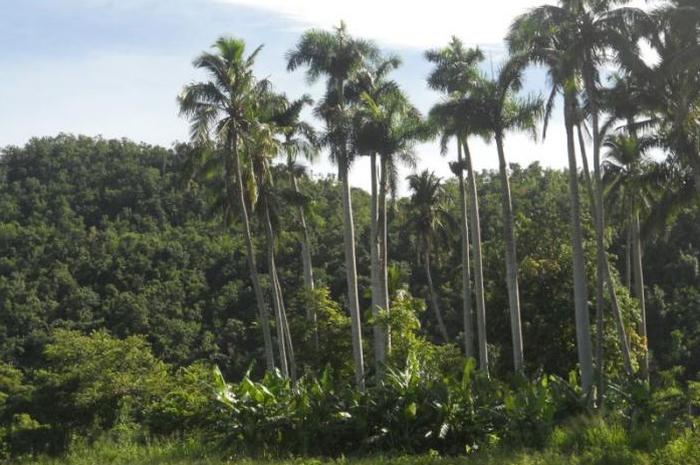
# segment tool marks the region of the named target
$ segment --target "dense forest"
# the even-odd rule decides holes
[[[581,463],[697,463],[700,397],[700,10],[695,1],[675,0],[651,12],[591,0],[537,8],[515,20],[506,41],[512,55],[491,78],[480,71],[483,53],[454,39],[444,48],[425,52],[433,68],[426,83],[444,96],[423,116],[391,77],[401,59],[381,52],[374,43],[350,35],[343,23],[335,31],[307,30],[287,54],[288,69],[327,83],[322,99],[288,98],[252,71],[259,49],[248,49],[242,39],[222,38],[193,62],[209,80],[186,84],[177,98],[183,117],[192,122],[191,140],[165,148],[121,140],[63,134],[3,148],[0,163],[0,457],[66,453],[87,442],[126,434],[141,441],[196,437],[227,453],[272,456],[306,455],[335,456],[379,452],[474,454],[480,449],[556,448],[554,462],[583,453]],[[509,164],[503,140],[515,131],[544,136],[554,111],[564,113],[569,170]],[[417,144],[431,139],[458,149],[456,161],[437,153],[420,155],[450,166],[452,177],[414,170]],[[534,64],[548,70],[549,98],[521,93],[524,69]],[[356,157],[370,157],[370,193],[350,186],[349,171]],[[337,176],[311,177],[305,168],[320,156],[330,156],[338,168]],[[471,161],[497,156],[498,170],[476,172]],[[493,142],[488,153],[469,146],[477,136]],[[653,63],[641,56],[641,42],[658,54]],[[312,108],[317,127],[301,117]]]

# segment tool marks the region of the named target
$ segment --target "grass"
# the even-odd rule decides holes
[[[173,439],[145,442],[107,436],[91,444],[76,443],[68,454],[60,458],[44,457],[28,457],[11,462],[12,465],[481,465],[700,465],[700,431],[687,430],[667,442],[656,439],[646,431],[629,433],[615,424],[609,424],[599,419],[584,419],[556,429],[544,450],[513,449],[503,446],[497,446],[464,456],[450,457],[441,457],[437,453],[420,455],[374,455],[356,458],[265,458],[255,459],[228,456],[196,439]]]

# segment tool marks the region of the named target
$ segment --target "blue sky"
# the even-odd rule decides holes
[[[244,38],[251,47],[266,44],[255,68],[259,75],[269,77],[277,88],[294,97],[306,92],[319,96],[322,86],[308,87],[302,72],[287,73],[283,56],[307,27],[328,27],[345,18],[351,32],[376,40],[383,49],[401,55],[404,64],[394,77],[423,112],[440,97],[426,88],[425,79],[430,67],[422,57],[424,49],[445,44],[451,34],[459,35],[468,45],[480,45],[487,53],[486,73],[501,60],[504,51],[500,41],[511,18],[543,0],[493,0],[489,2],[438,0],[410,3],[391,0],[69,0],[0,0],[0,146],[24,144],[30,137],[68,133],[119,137],[168,146],[187,137],[187,122],[178,117],[175,96],[184,84],[201,76],[191,67],[191,60],[222,34]],[[510,136],[505,144],[509,161],[525,164],[538,159],[545,166],[562,167],[566,164],[560,118],[554,120],[547,140],[537,144],[520,135]],[[419,146],[419,170],[426,167],[448,177],[447,160],[441,158],[436,143]],[[497,167],[495,149],[481,141],[474,141],[475,166],[479,169]],[[527,93],[546,90],[545,75],[535,69],[528,74]],[[365,188],[368,169],[362,160],[352,171],[352,183]],[[334,171],[326,160],[313,167],[318,174]]]

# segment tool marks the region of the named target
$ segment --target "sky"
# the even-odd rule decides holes
[[[391,0],[0,0],[0,146],[25,144],[31,137],[68,133],[129,139],[168,147],[188,138],[188,122],[178,115],[176,96],[185,83],[204,78],[191,65],[192,59],[222,35],[241,37],[252,48],[265,44],[254,68],[259,77],[268,77],[277,89],[294,98],[306,93],[320,97],[323,84],[309,86],[302,71],[286,72],[285,54],[294,45],[303,31],[311,27],[329,28],[344,20],[352,34],[374,40],[384,51],[399,54],[404,64],[393,76],[420,110],[426,113],[441,97],[427,87],[425,79],[431,67],[423,58],[424,50],[446,45],[451,35],[459,36],[468,46],[480,46],[485,52],[484,72],[490,74],[506,55],[502,40],[512,19],[532,7],[542,4],[544,0],[428,0],[401,1]],[[545,141],[533,142],[524,134],[508,134],[505,145],[508,161],[523,164],[539,161],[544,166],[560,168],[566,165],[563,125],[557,111]],[[418,170],[427,168],[446,178],[450,174],[447,162],[457,156],[455,146],[443,157],[436,142],[417,146]],[[496,148],[476,139],[472,148],[476,170],[497,168]],[[545,93],[548,85],[543,70],[528,70],[524,93]],[[360,158],[351,171],[351,181],[355,186],[369,188],[369,163]],[[336,172],[325,158],[313,166],[312,172],[318,175]]]

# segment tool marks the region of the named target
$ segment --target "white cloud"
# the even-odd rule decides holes
[[[537,5],[552,2],[539,0],[492,0],[488,2],[444,0],[418,1],[382,0],[216,0],[220,2],[258,8],[286,16],[300,25],[328,28],[338,24],[341,19],[345,21],[353,34],[374,39],[390,46],[423,48],[443,45],[453,35],[457,35],[468,44],[501,44],[510,23],[518,15]]]

